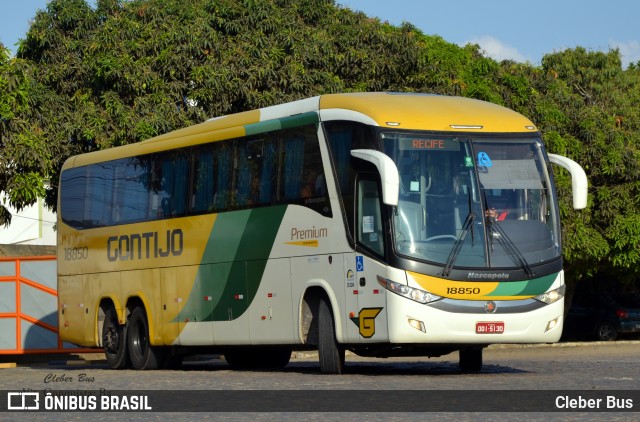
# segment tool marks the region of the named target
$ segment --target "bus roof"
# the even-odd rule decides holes
[[[354,93],[350,94],[332,94],[321,97],[320,109],[341,109],[352,110],[369,116],[378,126],[407,129],[439,131],[465,131],[493,133],[506,132],[532,132],[537,130],[531,121],[515,111],[492,103],[468,98],[428,94],[398,93]]]
[[[461,97],[426,94],[402,93],[346,93],[342,94],[328,94],[264,108],[211,119],[199,124],[177,130],[137,143],[76,156],[68,160],[62,168],[88,164],[197,144],[245,136],[252,133],[259,133],[279,128],[279,120],[314,112],[320,121],[333,120],[354,120],[373,125],[393,129],[399,129],[483,133],[515,133],[522,132],[533,133],[537,130],[531,121],[513,110],[488,102]]]

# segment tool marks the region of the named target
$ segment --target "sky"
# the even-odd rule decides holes
[[[338,0],[339,4],[396,25],[405,21],[411,23],[426,34],[441,36],[446,41],[460,45],[470,43],[479,44],[486,55],[497,60],[509,59],[539,65],[544,55],[569,48],[583,47],[590,51],[607,51],[618,48],[623,56],[623,66],[640,61],[640,0],[538,0],[534,1],[506,0]]]
[[[622,55],[623,66],[640,61],[640,0],[538,0],[534,1],[508,0],[335,0],[338,4],[399,26],[404,21],[411,23],[426,34],[441,36],[446,41],[460,45],[470,43],[479,44],[486,55],[497,60],[509,59],[539,65],[544,54],[580,46],[590,51],[608,51],[617,47]],[[37,10],[46,8],[47,0],[0,0],[0,41],[15,54],[17,40],[24,37]]]

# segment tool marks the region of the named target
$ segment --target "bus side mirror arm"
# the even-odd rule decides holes
[[[375,165],[380,175],[382,186],[382,199],[384,204],[394,206],[398,206],[399,190],[399,175],[397,167],[391,158],[385,154],[379,151],[366,149],[351,150],[351,155],[356,158],[370,162]]]
[[[587,205],[588,181],[585,172],[579,164],[569,158],[555,154],[548,154],[550,162],[564,168],[570,172],[572,183],[573,205],[574,209],[584,209]]]

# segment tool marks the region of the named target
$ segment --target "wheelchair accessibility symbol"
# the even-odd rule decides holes
[[[364,271],[364,263],[363,256],[356,256],[356,270],[357,272],[361,272]]]
[[[484,167],[490,167],[492,166],[492,162],[490,158],[486,152],[479,152],[478,155],[478,165]]]

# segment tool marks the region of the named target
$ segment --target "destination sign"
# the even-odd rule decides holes
[[[423,138],[410,138],[408,137],[399,139],[399,150],[419,150],[442,151],[460,151],[460,142],[455,140],[449,139]]]

